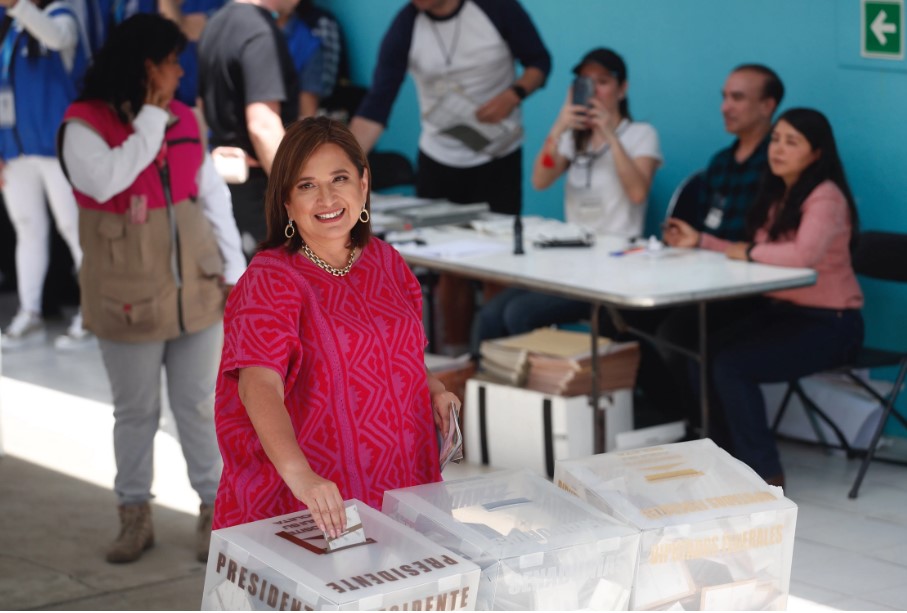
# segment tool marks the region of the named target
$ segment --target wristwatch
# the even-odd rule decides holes
[[[756,243],[754,242],[748,246],[745,252],[746,257],[747,261],[753,262],[754,261],[751,254],[752,250],[756,247]]]
[[[522,85],[515,84],[510,87],[516,94],[520,100],[524,100],[528,96],[528,92]]]

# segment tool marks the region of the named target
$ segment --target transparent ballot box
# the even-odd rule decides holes
[[[213,531],[201,609],[209,610],[474,610],[480,571],[478,566],[362,503],[351,499],[358,511],[366,538],[366,542],[331,551],[308,511],[304,511]]]
[[[610,515],[641,530],[639,565],[630,605],[635,610],[667,609],[684,610],[779,610],[786,609],[798,506],[783,496],[782,488],[767,485],[754,471],[706,439],[557,462],[554,482]]]
[[[576,610],[585,608],[609,610],[626,609],[636,564],[639,532],[608,517],[528,470],[498,472],[471,478],[385,492],[383,511],[445,547],[478,564],[483,569],[475,606],[483,610],[536,609]]]

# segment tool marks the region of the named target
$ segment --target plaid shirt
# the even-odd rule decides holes
[[[699,197],[699,207],[700,215],[698,227],[699,231],[706,231],[719,238],[734,241],[744,240],[745,234],[746,215],[751,204],[757,195],[762,175],[767,167],[767,153],[770,137],[766,136],[756,150],[742,163],[738,163],[734,156],[740,141],[735,141],[731,146],[718,152],[712,159],[706,171]],[[711,209],[720,209],[720,221],[717,227],[709,227],[715,224],[706,225]]]

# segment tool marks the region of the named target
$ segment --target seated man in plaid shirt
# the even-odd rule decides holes
[[[773,116],[784,94],[784,87],[778,75],[768,67],[757,64],[744,64],[735,68],[728,76],[723,89],[721,109],[726,131],[738,137],[733,143],[713,156],[705,172],[696,197],[685,219],[697,229],[727,240],[739,241],[744,239],[747,212],[758,191],[762,175],[767,166],[767,153]],[[658,408],[672,418],[688,418],[694,428],[699,422],[698,404],[690,388],[690,373],[688,359],[675,352],[659,349],[670,369],[673,381],[664,381],[664,373],[644,373],[652,361],[644,359],[639,376],[643,388],[656,387],[644,385],[646,381],[659,379]],[[655,335],[660,339],[686,347],[696,347],[698,340],[698,308],[694,305],[659,312],[656,317],[661,320]],[[743,315],[753,299],[745,298],[709,304],[708,329],[713,330]]]

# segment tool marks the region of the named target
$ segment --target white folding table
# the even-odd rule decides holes
[[[699,313],[699,334],[698,353],[674,347],[700,362],[700,389],[707,390],[707,343],[706,306],[708,302],[815,284],[816,274],[812,269],[772,266],[729,259],[721,253],[698,249],[679,249],[645,250],[616,255],[627,248],[627,239],[600,235],[592,247],[539,248],[527,243],[522,255],[513,254],[513,238],[487,236],[466,228],[443,226],[422,229],[418,232],[419,245],[399,246],[401,253],[409,265],[591,302],[591,315],[593,375],[590,403],[594,411],[596,453],[604,452],[605,420],[598,409],[597,336],[600,307],[605,307],[621,322],[617,309],[642,309],[697,304]],[[708,436],[709,394],[701,393],[701,437]]]

